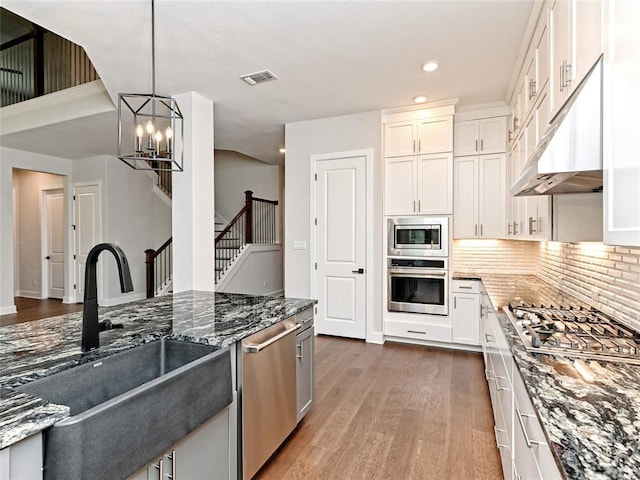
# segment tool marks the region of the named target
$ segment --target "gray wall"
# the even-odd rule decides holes
[[[294,297],[310,297],[310,246],[310,155],[323,154],[365,149],[374,149],[373,165],[366,166],[373,169],[374,205],[370,206],[368,221],[374,223],[374,231],[382,232],[382,193],[381,128],[381,111],[374,111],[349,115],[287,124],[285,128],[286,144],[285,175],[285,279],[284,286],[286,295]],[[374,285],[383,285],[381,263],[383,257],[381,236],[376,235],[374,239],[374,249],[375,267],[372,273]],[[376,332],[382,331],[382,317],[378,297],[372,317],[368,319]],[[306,241],[307,250],[292,250],[293,241]]]

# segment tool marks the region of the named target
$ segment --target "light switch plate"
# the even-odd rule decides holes
[[[306,241],[293,241],[293,249],[296,250],[305,250],[307,249],[307,245]]]

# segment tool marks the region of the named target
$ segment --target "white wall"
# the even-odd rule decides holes
[[[279,294],[283,293],[282,256],[282,246],[278,244],[258,245],[249,245],[236,261],[233,268],[224,278],[215,291],[221,292],[240,293],[259,295]]]
[[[215,160],[214,164],[215,174],[215,201],[216,211],[228,221],[232,219],[244,205],[245,196],[244,191],[249,190],[253,191],[254,196],[270,200],[278,200],[280,196],[280,174],[278,166],[265,163],[237,152],[225,150],[215,150]]]
[[[13,184],[16,191],[16,199],[17,233],[16,231],[18,265],[14,267],[18,274],[19,282],[16,289],[19,296],[25,296],[33,298],[41,298],[42,282],[42,234],[41,230],[42,206],[42,189],[46,187],[59,186],[64,187],[66,180],[63,176],[18,169],[14,169]]]
[[[71,188],[72,160],[38,154],[0,147],[0,278],[0,314],[15,313],[13,278],[14,280],[14,250],[13,227],[13,168],[18,168],[62,175],[66,175],[65,189],[67,218],[71,218],[71,201],[69,193]],[[65,262],[69,264],[72,247],[72,239],[67,230],[65,244],[67,248]],[[70,291],[71,287],[69,275],[65,275],[65,289]]]
[[[382,218],[381,112],[374,111],[356,114],[288,124],[285,127],[286,147],[285,170],[285,283],[285,295],[295,297],[310,297],[310,250],[292,250],[293,241],[305,241],[308,247],[310,243],[310,155],[368,149],[374,149],[373,164],[366,167],[373,169],[374,204],[369,206],[369,222],[373,222],[373,231],[383,232]],[[373,282],[376,286],[374,311],[368,316],[368,326],[375,332],[382,332],[381,296],[383,283],[382,274],[382,235],[374,235],[373,256],[376,261],[372,272]]]

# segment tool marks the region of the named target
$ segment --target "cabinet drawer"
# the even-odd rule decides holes
[[[443,325],[396,321],[391,321],[387,320],[385,323],[385,335],[414,339],[418,339],[451,343],[452,339],[452,327],[449,325]]]
[[[537,477],[552,480],[562,478],[557,466],[546,437],[527,392],[520,374],[516,371],[514,375],[514,434],[514,457],[516,461],[516,467],[522,478],[534,478],[533,472],[537,472]]]
[[[452,282],[452,291],[459,293],[476,293],[476,294],[480,293],[480,289],[481,283],[480,281],[472,280],[457,280],[453,279]]]
[[[312,307],[304,310],[296,314],[296,322],[300,324],[303,329],[313,324],[314,314],[314,308]]]

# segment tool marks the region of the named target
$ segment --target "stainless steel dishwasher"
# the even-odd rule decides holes
[[[256,473],[294,429],[297,423],[296,354],[296,332],[301,326],[291,317],[242,340],[242,382],[241,391],[242,413],[242,464],[243,478],[247,480],[253,477]]]

